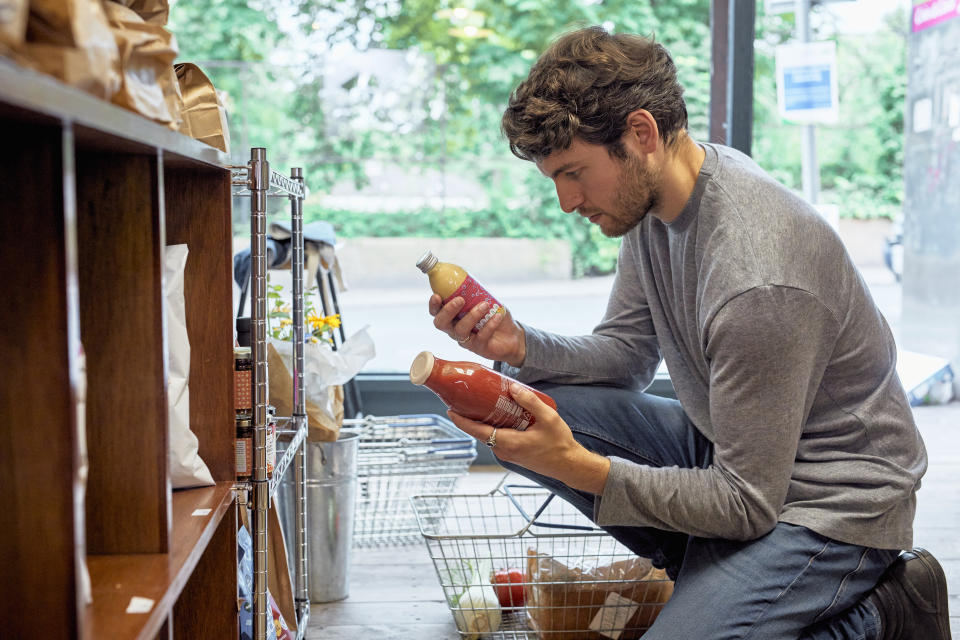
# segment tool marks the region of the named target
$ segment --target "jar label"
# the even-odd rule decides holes
[[[236,438],[235,443],[236,467],[236,475],[240,478],[249,478],[252,474],[252,438],[246,437],[244,438]]]
[[[456,317],[458,321],[474,307],[483,302],[490,302],[490,308],[485,316],[478,321],[472,331],[476,333],[492,318],[497,314],[505,313],[504,307],[487,291],[478,282],[468,275],[457,290],[443,301],[445,303],[456,297],[463,297],[466,303]]]
[[[252,371],[248,369],[244,370],[234,370],[234,379],[235,413],[252,413],[252,396],[251,392],[252,376]]]

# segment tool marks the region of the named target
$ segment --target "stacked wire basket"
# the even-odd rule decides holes
[[[477,495],[449,494],[416,495],[411,499],[418,523],[460,637],[464,639],[625,640],[639,638],[652,624],[674,589],[664,572],[652,567],[648,559],[640,558],[598,527],[571,505],[540,487],[502,484],[491,492]]]
[[[447,494],[455,491],[458,480],[465,475],[477,454],[475,441],[438,414],[413,414],[394,416],[370,416],[360,419],[345,420],[343,428],[359,434],[356,506],[354,521],[353,547],[402,545],[418,543],[423,539],[409,498],[418,494]]]

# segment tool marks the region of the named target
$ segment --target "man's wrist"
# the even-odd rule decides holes
[[[597,495],[602,495],[604,490],[611,466],[609,458],[580,446],[564,465],[566,471],[563,478],[558,478],[570,487]]]
[[[521,368],[525,360],[526,353],[525,332],[523,328],[518,325],[520,335],[516,352],[512,357],[505,360],[508,364],[516,368]]]

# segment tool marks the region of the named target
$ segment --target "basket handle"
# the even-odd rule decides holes
[[[529,522],[531,526],[537,526],[547,528],[572,530],[581,531],[597,531],[601,528],[583,525],[564,524],[545,522],[537,522],[537,520],[549,504],[557,495],[553,492],[550,493],[531,518],[526,512],[513,494],[511,489],[543,489],[538,485],[512,484],[506,484],[501,486],[501,490],[513,504],[523,517]]]

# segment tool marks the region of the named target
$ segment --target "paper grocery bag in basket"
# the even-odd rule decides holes
[[[654,569],[648,559],[638,557],[630,558],[602,566],[590,566],[583,563],[569,566],[556,558],[528,549],[526,580],[526,610],[531,627],[553,640],[597,640],[610,637],[616,640],[633,640],[640,637],[650,627],[673,592],[673,584],[662,570]]]

